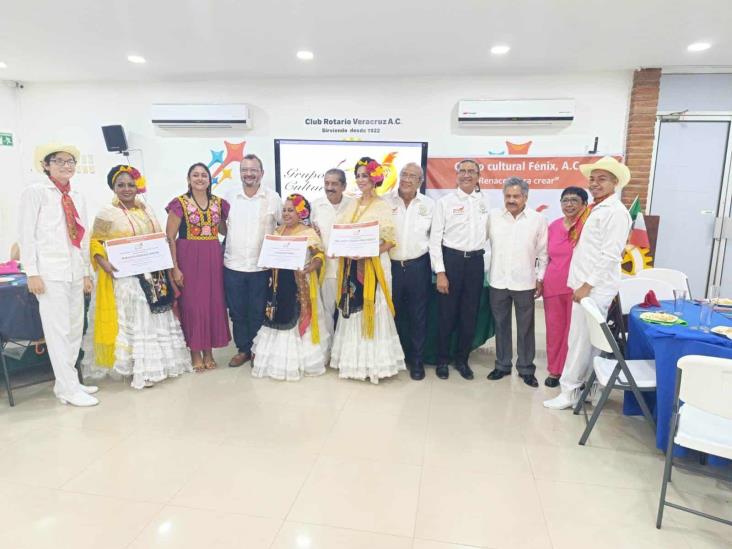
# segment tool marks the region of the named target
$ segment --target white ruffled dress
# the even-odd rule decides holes
[[[191,359],[180,324],[171,311],[152,313],[144,293],[136,277],[126,277],[114,280],[115,299],[118,313],[119,330],[116,341],[114,370],[122,376],[132,376],[131,387],[138,389],[192,371]]]
[[[382,287],[377,286],[375,301],[374,336],[370,340],[363,336],[362,324],[363,310],[352,314],[348,318],[338,317],[331,353],[330,366],[339,370],[339,377],[344,378],[362,380],[370,379],[371,383],[378,384],[380,379],[391,377],[406,369],[403,352],[394,321],[385,298]],[[388,289],[391,293],[391,267],[388,253],[383,253],[380,257]]]
[[[268,377],[278,380],[295,381],[300,380],[304,376],[317,376],[325,373],[329,346],[331,337],[323,320],[324,313],[321,300],[319,296],[318,301],[318,321],[320,342],[316,344],[312,342],[312,326],[308,327],[301,337],[297,324],[285,330],[262,326],[253,341],[252,351],[254,355],[252,375],[259,378]]]

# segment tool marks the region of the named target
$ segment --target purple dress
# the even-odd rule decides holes
[[[219,223],[227,218],[229,211],[229,204],[224,200],[215,196],[210,197],[208,208],[203,211],[192,198],[186,195],[182,195],[170,201],[165,210],[181,219],[176,246],[177,263],[184,277],[184,283],[179,300],[180,320],[187,344],[192,352],[227,346],[231,339],[223,286],[223,250],[218,238],[219,233],[218,229]]]

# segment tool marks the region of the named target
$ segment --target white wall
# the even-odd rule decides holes
[[[120,160],[120,156],[106,152],[100,126],[119,123],[125,127],[130,147],[142,149],[143,157],[131,155],[132,163],[143,169],[150,185],[149,199],[160,212],[169,199],[185,190],[185,171],[192,162],[210,160],[210,149],[223,149],[223,141],[247,141],[245,152],[255,152],[265,160],[265,182],[273,186],[273,138],[333,139],[342,137],[325,134],[303,122],[309,117],[401,117],[402,124],[365,139],[429,141],[429,156],[462,155],[482,155],[503,145],[506,137],[518,143],[533,139],[533,151],[550,154],[583,153],[591,146],[595,136],[600,136],[600,153],[622,153],[623,149],[632,72],[621,72],[462,78],[448,77],[305,79],[198,82],[30,84],[19,92],[23,141],[29,145],[22,149],[23,185],[40,178],[31,168],[33,145],[55,139],[75,143],[84,153],[94,156],[95,174],[78,174],[73,183],[86,194],[91,214],[112,197],[106,185],[106,171]],[[516,131],[458,128],[455,122],[457,100],[472,98],[547,98],[570,97],[576,100],[576,122],[562,130],[542,128]],[[211,130],[188,131],[186,135],[155,130],[148,119],[151,102],[244,102],[252,108],[253,130],[224,133]],[[16,209],[18,192],[5,186],[2,199],[6,209]],[[3,218],[0,234],[15,234],[15,227]],[[5,107],[0,98],[0,121],[5,119]]]
[[[22,145],[19,133],[20,121],[20,116],[17,92],[12,83],[0,80],[0,132],[14,134],[14,147],[0,147],[0,262],[7,260],[10,246],[15,240],[16,211],[17,197],[23,186],[21,175],[21,157],[20,150]]]

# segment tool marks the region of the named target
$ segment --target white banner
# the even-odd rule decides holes
[[[295,140],[276,140],[275,144],[277,171],[276,175],[277,189],[283,199],[289,194],[300,193],[310,200],[323,196],[323,178],[326,171],[332,168],[342,169],[347,175],[347,195],[358,195],[354,174],[354,166],[360,158],[366,156],[373,158],[385,167],[385,178],[383,183],[377,190],[377,194],[382,195],[396,187],[400,170],[405,164],[413,162],[424,167],[427,155],[427,144],[420,142],[339,141]]]

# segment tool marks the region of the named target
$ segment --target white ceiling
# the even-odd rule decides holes
[[[537,71],[542,72],[631,69],[640,67],[725,66],[732,68],[732,0],[262,0],[258,2],[243,0],[2,0],[0,7],[0,60],[9,66],[0,70],[0,79],[27,81],[131,80],[178,80],[241,77],[488,74]],[[687,44],[702,40],[714,44],[709,51],[693,54],[686,51]],[[511,45],[511,51],[503,57],[490,56],[489,47],[499,43]],[[315,60],[305,63],[294,58],[298,49],[309,49],[315,53]],[[126,60],[128,54],[143,55],[148,63],[135,66]]]

